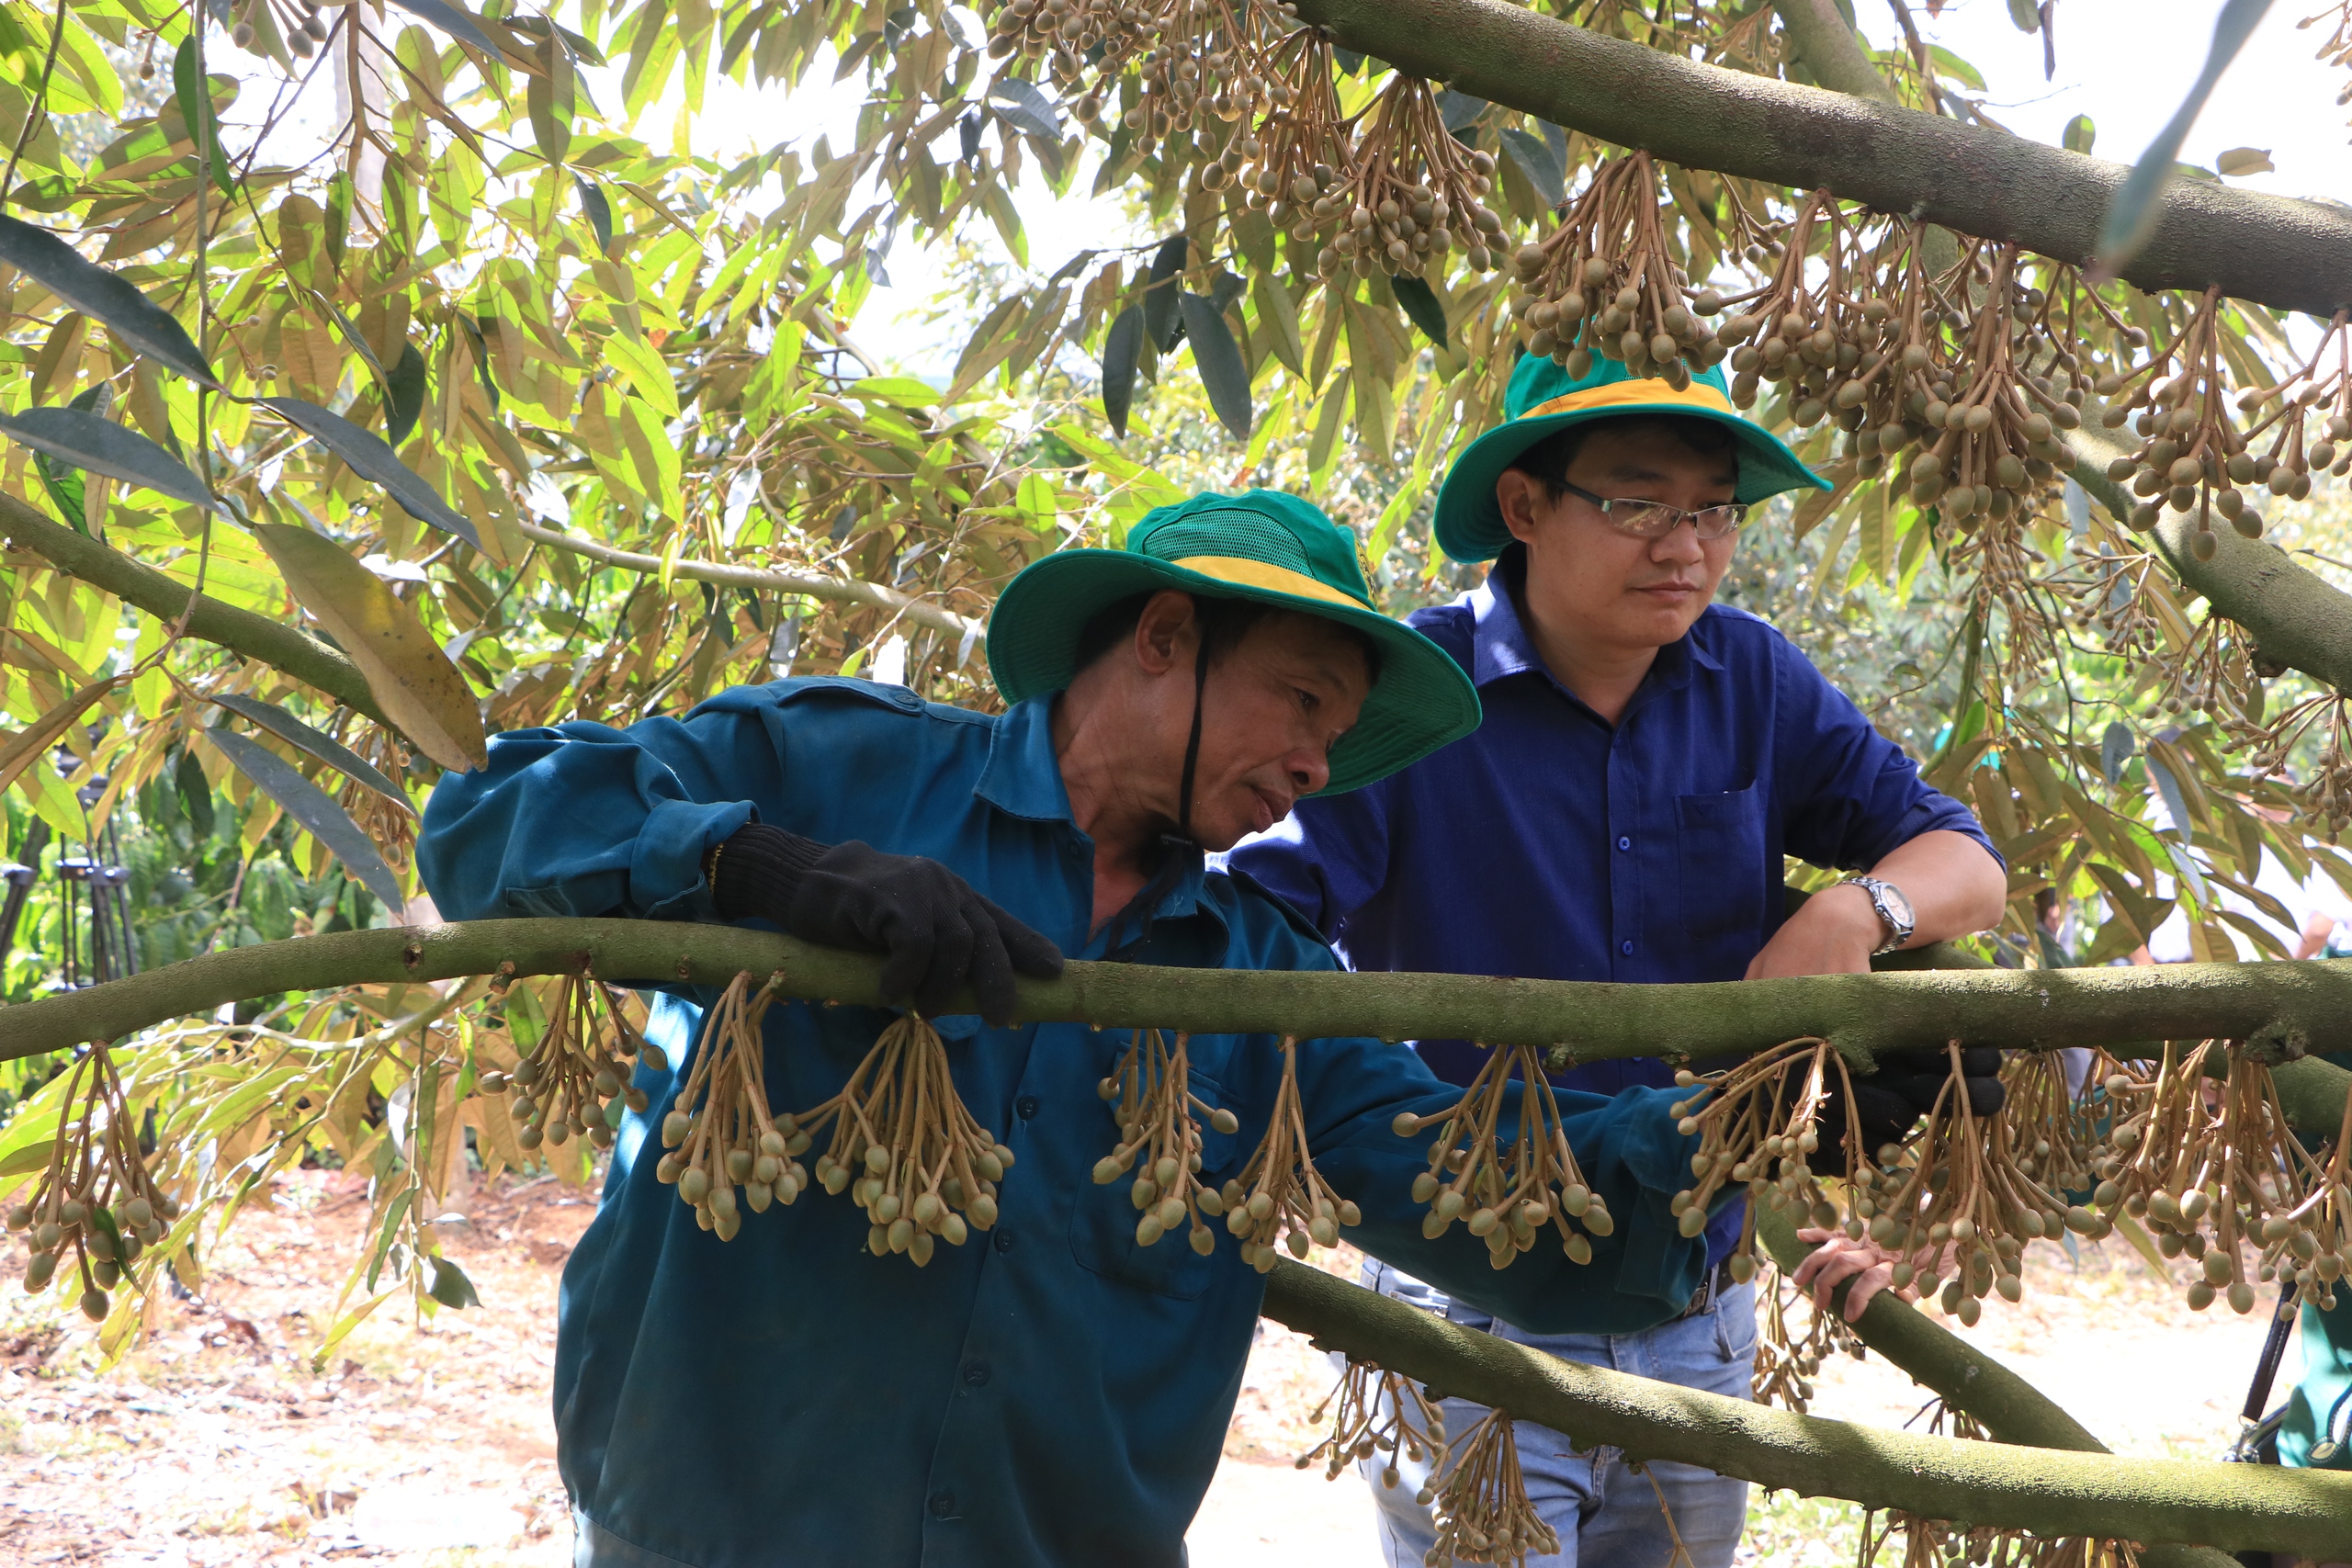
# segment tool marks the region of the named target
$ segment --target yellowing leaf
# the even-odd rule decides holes
[[[2242,146],[2223,152],[2216,161],[2216,171],[2223,176],[2235,177],[2276,172],[2275,165],[2267,150]]]
[[[254,531],[299,601],[320,621],[361,671],[379,705],[406,737],[444,768],[465,772],[486,764],[486,744],[476,701],[462,678],[410,606],[396,598],[383,581],[334,543],[302,527],[257,523]]]
[[[681,409],[666,363],[650,344],[623,332],[615,332],[604,341],[605,359],[618,370],[630,388],[666,418],[676,418]]]

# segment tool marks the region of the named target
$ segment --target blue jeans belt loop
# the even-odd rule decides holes
[[[1735,1282],[1730,1271],[1730,1259],[1726,1258],[1716,1266],[1702,1280],[1685,1307],[1674,1321],[1679,1321],[1699,1315],[1710,1310],[1717,1298]]]

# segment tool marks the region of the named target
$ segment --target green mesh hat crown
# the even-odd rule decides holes
[[[1358,562],[1354,536],[1303,499],[1257,489],[1240,495],[1207,493],[1150,512],[1129,531],[1123,549],[1068,548],[1035,562],[1016,576],[1001,596],[988,624],[987,652],[996,684],[1009,702],[1065,689],[1076,672],[1076,650],[1082,630],[1101,611],[1139,593],[1172,588],[1203,596],[1250,599],[1340,622],[1367,635],[1380,649],[1381,672],[1354,725],[1332,749],[1327,795],[1355,789],[1387,775],[1476,728],[1482,715],[1474,686],[1452,657],[1416,631],[1374,611]]]
[[[1434,536],[1447,557],[1465,563],[1492,559],[1512,540],[1495,495],[1497,479],[1530,447],[1563,429],[1592,420],[1646,414],[1699,417],[1726,426],[1736,442],[1739,465],[1736,500],[1751,503],[1789,490],[1834,488],[1809,469],[1782,441],[1737,413],[1717,367],[1696,372],[1680,390],[1659,378],[1634,378],[1622,362],[1595,355],[1589,373],[1577,379],[1551,357],[1529,354],[1518,360],[1506,397],[1506,422],[1476,441],[1451,468],[1435,505]]]

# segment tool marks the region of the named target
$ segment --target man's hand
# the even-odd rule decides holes
[[[720,914],[731,919],[751,913],[772,919],[791,935],[826,945],[879,951],[888,955],[879,982],[886,998],[911,996],[920,1012],[935,1017],[967,985],[984,1018],[998,1025],[1009,1021],[1015,1002],[1014,974],[1050,978],[1061,973],[1063,958],[1057,945],[980,895],[937,860],[885,854],[856,840],[830,847],[756,823],[731,836],[718,851],[712,886]]]
[[[1809,1291],[1817,1309],[1827,1310],[1837,1286],[1851,1280],[1841,1312],[1848,1324],[1858,1323],[1871,1298],[1883,1290],[1894,1289],[1899,1299],[1916,1303],[1920,1295],[1916,1286],[1892,1287],[1892,1270],[1902,1256],[1881,1247],[1866,1237],[1854,1241],[1841,1232],[1807,1227],[1797,1231],[1799,1239],[1816,1247],[1801,1263],[1792,1279],[1801,1291]]]
[[[1899,1143],[1917,1121],[1933,1111],[1951,1075],[1951,1054],[1943,1047],[1923,1047],[1883,1053],[1875,1074],[1851,1077],[1851,1100],[1865,1158],[1873,1158],[1883,1145]],[[1961,1050],[1961,1092],[1974,1116],[1990,1116],[2005,1105],[2006,1089],[1998,1077],[2002,1055],[1997,1048],[1979,1046]],[[1831,1093],[1815,1124],[1823,1147],[1835,1149],[1844,1135],[1849,1107],[1838,1075],[1828,1075]],[[1946,1100],[1947,1113],[1958,1114],[1956,1097]]]
[[[1748,963],[1745,979],[1868,972],[1872,953],[1885,939],[1885,928],[1867,891],[1859,886],[1843,884],[1815,894],[1786,919],[1764,948]]]

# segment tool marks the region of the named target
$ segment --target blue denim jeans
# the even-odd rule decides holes
[[[1558,1554],[1526,1559],[1527,1568],[1668,1568],[1677,1533],[1693,1568],[1727,1568],[1744,1530],[1747,1483],[1686,1464],[1655,1460],[1635,1472],[1613,1447],[1573,1454],[1560,1433],[1521,1421],[1515,1431],[1522,1475],[1531,1502],[1560,1540]],[[1561,1358],[1736,1398],[1749,1398],[1757,1333],[1752,1285],[1728,1286],[1706,1310],[1630,1336],[1528,1334],[1456,1303],[1420,1280],[1368,1258],[1363,1284],[1474,1331],[1491,1333]],[[1420,1568],[1436,1538],[1430,1510],[1414,1501],[1431,1467],[1399,1460],[1396,1484],[1385,1484],[1385,1453],[1358,1464],[1373,1492],[1383,1547],[1389,1568]],[[1458,1438],[1488,1414],[1487,1407],[1450,1398],[1442,1405],[1449,1438]],[[1660,1496],[1673,1518],[1670,1534]]]

